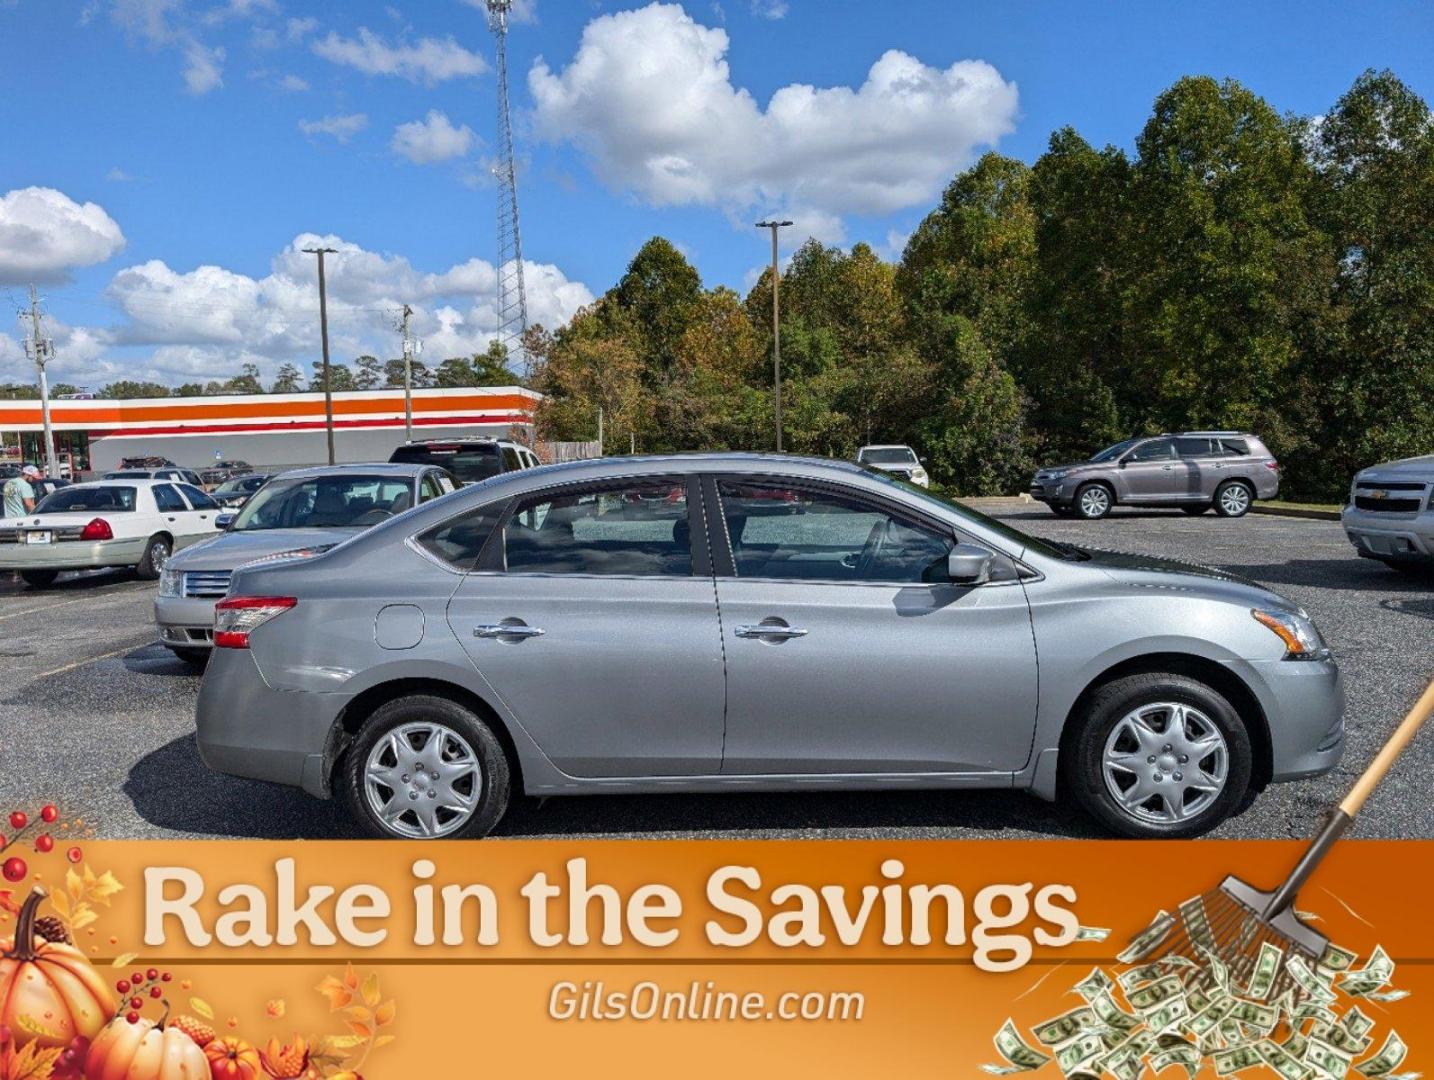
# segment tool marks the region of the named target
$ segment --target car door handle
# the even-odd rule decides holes
[[[797,638],[806,636],[809,632],[806,628],[772,624],[760,624],[756,625],[742,625],[735,628],[734,632],[737,637],[751,639],[763,639],[767,638],[784,639]]]
[[[1162,471],[1173,471],[1173,465],[1166,464],[1162,466]]]
[[[543,629],[521,624],[486,624],[475,627],[474,636],[480,638],[490,638],[511,637],[526,638],[542,636],[546,633]]]

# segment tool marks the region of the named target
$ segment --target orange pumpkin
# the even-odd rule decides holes
[[[213,1080],[253,1080],[260,1075],[260,1059],[258,1051],[248,1043],[234,1036],[228,1036],[211,1040],[204,1049],[209,1062]]]
[[[210,1067],[205,1052],[185,1033],[177,1027],[158,1024],[144,1017],[132,1024],[124,1017],[118,1017],[109,1023],[91,1044],[85,1065],[85,1080],[210,1080]]]
[[[48,941],[34,932],[37,908],[47,894],[37,886],[23,904],[13,939],[0,944],[0,1026],[8,1027],[17,1048],[33,1041],[42,1047],[65,1047],[77,1036],[94,1039],[115,1010],[115,1001],[107,985],[78,949],[66,944]]]

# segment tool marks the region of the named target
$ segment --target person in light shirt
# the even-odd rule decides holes
[[[36,503],[35,493],[32,483],[41,477],[40,470],[32,465],[25,465],[18,476],[12,478],[3,485],[3,518],[18,518],[32,512]]]

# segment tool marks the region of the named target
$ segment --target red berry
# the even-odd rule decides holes
[[[164,972],[161,977],[161,981],[168,982],[172,980],[172,974],[169,972]]]
[[[72,863],[79,863],[83,857],[81,849],[77,846],[69,848],[66,854],[67,859]]]
[[[130,980],[133,985],[138,986],[144,981],[143,974],[137,971],[130,976]]]
[[[22,858],[12,857],[5,860],[0,870],[5,879],[13,883],[23,880],[28,872],[28,866]]]
[[[159,978],[159,971],[155,968],[149,968],[146,973],[146,979],[149,981],[153,981]]]
[[[142,997],[136,996],[130,999],[129,1004],[132,1009],[139,1009],[143,1007],[144,1001]]]
[[[116,989],[119,994],[123,995],[128,993],[130,989],[130,982],[126,979],[120,979],[116,984]]]
[[[49,834],[41,834],[35,841],[34,846],[37,852],[42,853],[48,853],[54,848],[54,840]]]
[[[130,1024],[134,1024],[138,1023],[140,1017],[139,1012],[131,1011],[126,1014],[126,1019]]]
[[[17,810],[10,815],[9,820],[12,828],[18,831],[26,827],[28,823],[28,816],[22,811]]]
[[[151,987],[150,994],[151,998],[158,999],[162,996],[162,988],[158,986]]]
[[[58,809],[52,804],[46,804],[41,811],[41,819],[47,823],[54,823],[58,818]]]

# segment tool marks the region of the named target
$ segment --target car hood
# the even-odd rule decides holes
[[[1162,588],[1177,591],[1196,591],[1236,602],[1293,612],[1301,611],[1299,605],[1245,576],[1217,567],[1140,554],[1083,549],[1091,558],[1085,565],[1102,571],[1117,581],[1148,588]]]
[[[1089,468],[1099,468],[1100,464],[1087,461],[1053,465],[1044,466],[1037,470],[1038,473],[1045,473],[1062,470],[1067,471],[1071,471]]]
[[[1378,483],[1381,479],[1400,480],[1426,480],[1434,478],[1434,455],[1424,455],[1375,465],[1358,473],[1357,478],[1361,481]]]
[[[172,556],[167,565],[176,570],[232,570],[238,566],[264,557],[301,549],[330,548],[364,531],[360,528],[303,528],[293,529],[226,532],[186,548]]]

